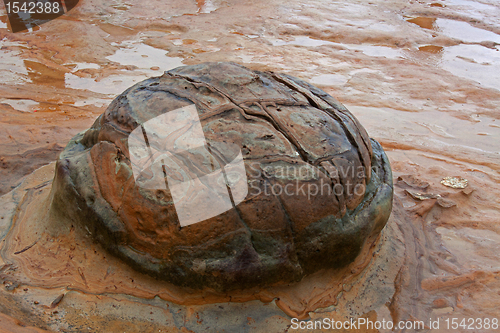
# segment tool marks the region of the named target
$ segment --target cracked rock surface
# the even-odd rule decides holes
[[[74,137],[58,159],[52,194],[52,209],[61,212],[87,227],[91,234],[110,251],[138,270],[179,286],[200,289],[208,287],[220,291],[292,283],[322,268],[341,267],[353,261],[367,240],[375,239],[386,223],[391,211],[393,191],[390,165],[381,146],[367,135],[366,131],[346,108],[325,92],[291,76],[269,72],[253,71],[237,64],[220,62],[180,67],[134,85],[116,98],[90,129]],[[166,113],[192,104],[196,106],[207,145],[223,165],[226,144],[238,145],[242,151],[248,185],[248,193],[244,200],[223,213],[198,223],[181,228],[170,189],[144,189],[136,183],[132,171],[128,141],[129,134],[147,121]],[[194,206],[204,210],[204,201]]]

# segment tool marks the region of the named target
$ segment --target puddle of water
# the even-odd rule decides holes
[[[446,2],[448,2],[453,5],[463,6],[468,7],[470,7],[466,9],[474,9],[482,11],[488,11],[495,10],[497,9],[493,6],[474,1],[466,0],[449,0]]]
[[[22,51],[16,50],[11,50],[6,47],[15,46],[23,47],[23,45],[15,43],[9,42],[5,39],[0,41],[0,71],[1,83],[6,84],[21,84],[29,82],[28,76],[28,72],[25,66],[23,60],[19,56]]]
[[[176,57],[167,57],[167,51],[159,49],[143,44],[138,44],[131,42],[126,42],[119,45],[126,45],[118,50],[112,55],[105,58],[129,67],[131,65],[138,67],[138,69],[133,71],[123,71],[124,75],[111,75],[98,80],[91,78],[80,77],[68,72],[64,75],[65,85],[67,88],[88,90],[93,92],[110,95],[115,95],[122,92],[132,85],[152,76],[159,76],[163,72],[183,65],[182,58]],[[98,69],[100,65],[89,63],[77,63],[72,72],[83,69]],[[76,106],[82,106],[90,104],[101,106],[108,103],[108,101],[103,102],[98,99],[96,100],[86,100],[75,103]]]
[[[498,142],[500,142],[500,131],[494,129],[489,125],[498,123],[494,119],[484,116],[475,117],[475,122],[457,118],[446,112],[430,111],[408,112],[385,108],[364,107],[345,105],[358,119],[362,120],[364,126],[371,136],[397,142],[413,142],[422,147],[422,150],[426,150],[430,147],[446,149],[450,145],[457,145],[470,150],[479,151],[498,156]]]
[[[496,7],[494,3],[497,0],[489,1],[492,4],[485,4],[484,1],[480,2],[467,0],[447,0],[447,7],[452,9],[460,13],[465,16],[475,19],[482,22],[498,26],[500,14],[500,10]]]
[[[7,104],[11,106],[13,108],[19,111],[28,112],[33,112],[39,105],[39,103],[35,101],[27,99],[2,99],[1,101],[0,99],[0,104]]]
[[[158,70],[165,71],[184,65],[182,62],[183,58],[177,57],[167,57],[167,51],[149,46],[144,44],[138,44],[131,42],[126,42],[120,45],[126,46],[117,50],[113,55],[106,57],[106,59],[119,63],[122,65],[132,65],[141,69],[145,69],[149,70],[153,67],[158,67]],[[152,75],[158,75],[158,73],[149,73]]]
[[[182,41],[182,45],[191,45],[197,43],[198,41],[194,39],[183,39]]]
[[[323,85],[327,85],[340,86],[345,84],[348,80],[345,76],[337,74],[321,74],[323,75],[318,75],[311,78],[311,80],[310,80],[312,84]]]
[[[434,45],[424,45],[419,47],[419,51],[428,53],[437,54],[441,53],[443,51],[443,47]]]
[[[109,34],[115,36],[127,36],[135,34],[135,32],[133,29],[121,26],[108,23],[102,23],[98,25],[100,29]]]
[[[462,44],[455,46],[448,47],[443,50],[440,66],[444,69],[458,76],[473,80],[486,87],[492,88],[500,90],[500,76],[494,73],[500,73],[500,51],[491,49],[478,45],[468,45]]]
[[[500,76],[491,74],[500,72],[500,52],[478,45],[471,45],[462,44],[444,48],[440,46],[432,45],[424,45],[419,47],[419,51],[431,54],[439,54],[441,58],[439,66],[455,75],[475,81],[486,87],[500,90]],[[451,38],[455,38],[467,43],[479,43],[485,41],[500,43],[500,35],[486,30],[474,27],[467,22],[438,18],[417,17],[407,21],[416,24],[423,28],[439,31]],[[472,6],[476,5],[476,8],[485,8],[489,6],[470,1],[461,1],[455,1],[455,4],[467,5]]]
[[[68,72],[64,75],[65,85],[67,88],[78,89],[83,89],[102,94],[113,95],[119,94],[132,85],[150,77],[162,75],[163,72],[183,65],[183,58],[167,56],[167,51],[149,46],[145,44],[133,42],[124,42],[120,44],[113,43],[121,47],[112,55],[105,58],[109,60],[125,66],[136,66],[137,70],[123,71],[123,75],[115,74],[99,79],[80,77]],[[90,68],[95,69],[99,68],[98,64],[84,63],[77,63],[72,72],[82,69]],[[82,102],[91,103],[100,103],[100,102],[79,101],[77,106],[83,106]]]
[[[275,46],[292,45],[310,47],[316,47],[326,45],[335,46],[339,48],[347,48],[351,50],[355,50],[363,52],[365,55],[375,57],[384,57],[392,59],[403,58],[401,50],[389,47],[383,46],[370,45],[360,44],[344,44],[321,40],[316,39],[306,36],[299,36],[294,39],[295,40],[287,41],[276,39],[269,41]]]
[[[421,27],[422,28],[433,30],[435,28],[434,23],[435,25],[436,18],[428,17],[417,17],[415,18],[407,19],[408,22],[415,24]]]
[[[439,31],[452,38],[458,39],[464,42],[478,43],[484,41],[491,41],[500,43],[500,35],[494,33],[489,31],[471,26],[470,24],[466,22],[448,19],[428,17],[417,17],[408,19],[406,21],[415,24],[425,29]]]
[[[35,61],[28,60],[24,60],[24,65],[28,72],[28,75],[32,82],[37,84],[48,85],[60,88],[64,88],[64,84],[65,76],[64,76],[66,72],[57,68],[50,67]]]
[[[71,73],[65,73],[65,85],[67,88],[88,90],[94,92],[111,96],[118,95],[131,86],[152,76],[145,74],[140,74],[133,76],[128,72],[124,72],[124,75],[113,75],[103,78],[98,81],[93,78],[85,78],[79,77]],[[157,77],[162,73],[157,73]]]
[[[198,9],[197,13],[209,13],[214,11],[218,9],[219,8],[215,2],[216,1],[210,0],[198,0],[196,1]]]
[[[101,67],[97,64],[91,63],[87,63],[75,62],[77,63],[66,64],[69,66],[74,66],[72,70],[72,72],[76,72],[80,70],[87,69],[98,69]]]
[[[295,40],[289,41],[280,40],[278,39],[274,40],[270,40],[273,45],[274,46],[293,45],[309,47],[316,47],[326,45],[333,45],[337,46],[342,44],[340,44],[328,41],[321,40],[310,38],[312,37],[304,36],[299,36],[294,39]]]
[[[469,23],[455,20],[437,18],[436,21],[436,28],[444,34],[452,38],[455,38],[465,42],[478,43],[485,41],[490,41],[500,43],[500,35],[494,33],[489,31],[471,26]]]

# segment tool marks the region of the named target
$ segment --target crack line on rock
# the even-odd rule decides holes
[[[332,185],[332,190],[334,195],[337,199],[338,205],[339,203],[339,208],[340,218],[341,218],[346,214],[347,208],[345,199],[343,195],[344,194],[338,194],[336,193],[335,184],[339,183],[342,185],[340,182],[340,177],[338,171],[338,170],[331,160],[327,160],[329,161],[324,161],[325,163],[329,163],[332,167],[336,169],[337,178],[334,178],[334,177],[327,169],[320,165],[317,167],[321,170],[322,170],[325,175],[329,178]]]
[[[234,100],[224,93],[217,88],[208,83],[200,82],[197,81],[187,76],[176,74],[167,73],[172,77],[175,78],[180,78],[185,80],[196,86],[195,84],[203,84],[206,88],[211,87],[212,89],[211,90],[215,92],[224,97],[231,102],[234,106],[242,115],[246,120],[250,120],[244,111]],[[192,101],[190,97],[184,97],[191,100]],[[182,97],[178,94],[175,95]]]
[[[360,160],[363,164],[366,170],[369,162],[363,156],[361,149],[354,136],[348,128],[340,116],[328,110],[322,109],[315,99],[318,98],[322,101],[329,105],[331,105],[322,99],[311,92],[312,96],[303,90],[307,90],[294,82],[290,82],[289,79],[283,77],[278,74],[272,73],[273,77],[277,81],[283,84],[293,90],[301,94],[309,101],[310,105],[333,118],[341,125],[344,132],[349,141],[353,148],[356,148],[357,153]],[[369,179],[368,175],[367,173],[366,178]]]
[[[223,166],[229,164],[225,162],[223,156],[215,147],[211,147],[207,141],[206,146],[209,153],[213,158],[217,160],[221,168],[221,172],[223,175],[226,187],[228,191],[231,204],[238,216],[241,222],[246,229],[249,233],[250,238],[249,240],[255,253],[259,254],[252,240],[252,232],[250,228],[243,219],[239,210],[236,206],[234,199],[228,179],[227,174]],[[216,153],[212,153],[215,151]]]
[[[302,148],[300,144],[286,128],[270,113],[264,105],[258,104],[257,105],[270,117],[268,118],[272,121],[269,121],[276,129],[277,130],[283,134],[287,139],[296,149],[299,154],[304,161],[310,164],[312,164],[308,153]]]
[[[297,151],[301,156],[304,161],[310,163],[306,155],[305,157],[305,152],[300,149],[297,142],[295,141],[287,131],[281,128],[274,122],[269,120],[276,120],[270,116],[268,112],[264,110],[271,119],[266,119],[264,116],[255,114],[249,114],[251,115],[265,120],[272,125],[278,131],[283,134],[292,145],[295,146]],[[219,89],[205,82],[206,85],[213,87],[214,91],[218,92],[220,94],[225,97],[234,104],[235,108],[240,111],[245,119],[249,120],[247,117],[247,112],[234,101],[234,99],[229,96]],[[173,77],[178,77],[186,80],[192,83],[202,83],[204,82],[199,82],[187,76],[176,74],[169,74]],[[260,104],[256,103],[261,109],[263,108]]]
[[[322,96],[329,96],[326,93],[311,85],[306,82],[305,81],[306,87],[303,86],[301,82],[294,82],[300,87],[310,91],[312,95],[327,104],[344,116],[348,118],[359,130],[360,137],[362,142],[368,151],[371,159],[372,150],[371,145],[370,138],[365,130],[359,122],[349,110],[339,102],[336,100],[337,104],[330,102]],[[284,77],[294,81],[293,78],[285,74],[281,74],[280,77]],[[328,110],[324,110],[328,113],[332,113]],[[322,91],[323,95],[318,94]],[[366,138],[364,137],[366,133]],[[311,88],[308,87],[311,86]]]
[[[299,274],[303,275],[303,268],[300,262],[297,247],[295,246],[296,240],[296,233],[293,222],[289,215],[287,210],[281,198],[281,196],[275,195],[284,213],[287,224],[290,229],[291,237],[291,241],[292,251],[294,252],[297,262],[296,260],[297,265],[300,267],[301,273]],[[266,177],[264,178],[263,179],[265,184],[267,183],[272,185],[271,181]]]
[[[343,210],[344,208],[347,212],[347,204],[348,200],[346,188],[346,183],[345,179],[341,176],[339,172],[337,172],[338,180],[341,185],[343,189],[343,193],[341,194],[343,197],[343,207],[339,207]],[[329,161],[337,171],[341,169],[337,166],[337,165],[332,159],[331,161]],[[343,215],[345,216],[345,212]],[[340,200],[339,203],[340,205]]]

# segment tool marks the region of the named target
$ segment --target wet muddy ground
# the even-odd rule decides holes
[[[0,6],[0,195],[0,239],[5,237],[0,262],[0,322],[7,331],[34,332],[36,327],[51,331],[102,331],[103,326],[114,331],[206,331],[215,327],[224,332],[286,332],[294,315],[337,318],[364,317],[381,320],[421,320],[455,318],[500,318],[500,140],[500,5],[496,0],[374,1],[151,1],[147,2],[84,0],[68,14],[25,33],[10,33],[4,8]],[[317,290],[304,289],[281,300],[264,299],[240,303],[228,302],[176,305],[173,294],[161,298],[125,282],[118,293],[109,291],[106,283],[92,285],[89,259],[81,254],[95,246],[83,240],[75,246],[60,249],[76,257],[63,280],[50,278],[57,261],[41,260],[60,250],[55,239],[38,237],[12,227],[12,220],[22,220],[15,205],[31,199],[34,207],[43,206],[42,194],[49,190],[54,164],[30,173],[54,160],[72,136],[89,127],[118,93],[135,83],[181,65],[206,61],[233,61],[254,69],[289,73],[317,85],[346,105],[372,136],[380,142],[388,154],[394,172],[395,200],[392,216],[378,244],[371,251],[368,268],[336,289],[320,275]],[[462,190],[444,186],[440,181],[449,175],[468,179],[468,186]],[[5,244],[10,244],[13,253],[7,253]],[[17,187],[30,174],[24,185]]]

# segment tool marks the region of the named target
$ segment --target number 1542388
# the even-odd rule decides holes
[[[53,2],[49,1],[45,2],[37,1],[33,1],[31,2],[6,2],[6,10],[8,14],[14,13],[15,14],[19,13],[40,14],[57,14],[61,13],[62,9],[58,1]]]

